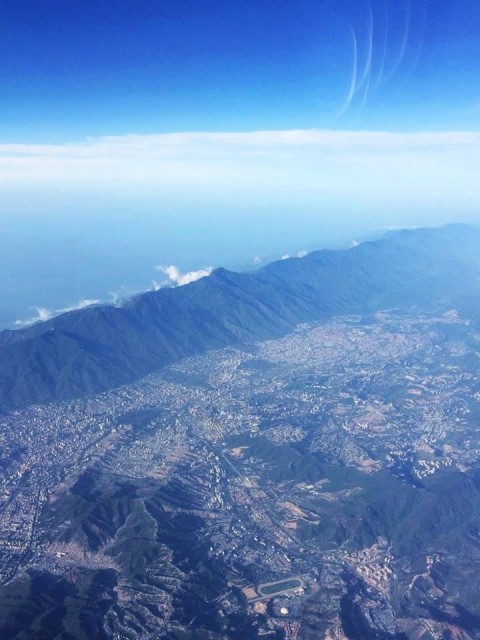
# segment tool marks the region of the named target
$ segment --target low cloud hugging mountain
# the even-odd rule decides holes
[[[81,299],[78,303],[56,310],[50,310],[43,307],[33,306],[32,309],[36,312],[36,316],[23,320],[18,320],[14,323],[16,327],[23,327],[28,326],[37,322],[48,320],[53,317],[60,314],[78,310],[92,305],[99,304],[101,300],[87,299]]]
[[[176,286],[180,286],[188,284],[205,277],[209,276],[213,270],[211,266],[203,269],[195,270],[183,273],[174,265],[170,265],[168,266],[156,266],[155,269],[165,274],[168,278],[168,283]]]

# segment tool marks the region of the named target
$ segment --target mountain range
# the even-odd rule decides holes
[[[219,268],[209,276],[187,285],[142,293],[119,306],[98,305],[66,313],[19,330],[6,330],[0,333],[0,412],[8,412],[33,404],[65,400],[113,388],[132,381],[183,358],[215,349],[249,343],[288,334],[298,323],[320,321],[343,314],[369,315],[385,308],[416,308],[427,311],[455,308],[478,318],[480,285],[480,227],[456,224],[434,229],[416,229],[391,232],[380,240],[362,243],[350,249],[315,251],[302,258],[292,258],[272,263],[254,272],[238,273]]]

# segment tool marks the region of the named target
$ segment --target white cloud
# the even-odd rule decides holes
[[[447,218],[478,219],[480,148],[480,132],[422,132],[406,133],[321,130],[306,130],[239,132],[191,132],[168,134],[105,136],[68,144],[0,144],[0,216],[11,216],[14,209],[33,217],[67,207],[77,216],[80,209],[88,215],[112,215],[141,211],[139,215],[168,221],[175,216],[195,215],[214,232],[220,210],[225,213],[223,219],[235,227],[245,220],[252,226],[259,215],[270,220],[272,210],[299,216],[299,222],[324,219],[348,220],[351,225],[361,216],[369,219],[368,227],[377,226],[380,221],[404,226],[420,220],[441,223]]]
[[[169,283],[179,286],[189,284],[204,277],[206,277],[210,275],[212,271],[211,267],[206,268],[185,273],[183,273],[174,265],[167,266],[158,266],[154,268],[168,276]],[[161,288],[161,283],[155,283],[157,288]]]
[[[55,315],[55,313],[43,307],[32,306],[32,309],[36,311],[36,315],[31,318],[24,320],[17,320],[14,325],[20,327],[30,325],[36,322],[45,321],[49,319]]]
[[[30,318],[23,320],[18,320],[15,322],[15,326],[20,327],[25,327],[34,324],[34,323],[48,320],[55,316],[65,313],[82,309],[100,303],[100,300],[86,299],[82,299],[77,303],[58,310],[52,310],[42,307],[33,306],[32,309],[36,311],[36,315]]]
[[[64,313],[79,310],[89,306],[95,305],[100,303],[100,300],[94,299],[81,299],[78,303],[64,308],[55,313]]]
[[[293,256],[292,256],[289,254],[288,253],[281,256],[280,260],[285,260],[290,258],[293,257],[302,258],[306,256],[307,255],[307,251],[305,250],[300,250]]]
[[[358,175],[364,170],[401,167],[425,174],[434,168],[457,165],[460,160],[462,170],[480,159],[480,132],[424,132],[406,133],[321,130],[307,130],[236,132],[192,132],[165,134],[108,136],[67,144],[0,144],[0,184],[41,181],[48,184],[84,184],[147,184],[160,186],[194,183],[203,185],[228,180],[253,184],[275,183],[279,175],[305,181],[321,180],[320,187],[327,185],[333,174],[346,185],[349,172]]]
[[[51,318],[53,314],[48,309],[41,307],[34,307],[34,308],[37,312],[39,321],[40,320],[47,320]]]
[[[163,282],[156,281],[155,279],[152,279],[152,289],[153,291],[157,291],[168,284],[169,283],[165,281]]]
[[[253,258],[253,264],[257,266],[261,265],[262,264],[262,260],[261,256],[257,255]]]

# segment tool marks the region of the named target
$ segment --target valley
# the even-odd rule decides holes
[[[0,618],[2,638],[47,637],[150,638],[363,638],[400,639],[455,637],[474,640],[480,632],[480,612],[477,601],[480,530],[480,376],[480,332],[475,321],[453,310],[429,314],[412,309],[335,317],[327,322],[301,325],[290,335],[237,348],[226,348],[190,358],[134,383],[111,391],[60,404],[39,405],[1,417],[0,426],[4,449],[1,488],[1,561]]]

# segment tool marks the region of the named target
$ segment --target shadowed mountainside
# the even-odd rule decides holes
[[[364,243],[348,250],[313,252],[301,259],[294,258],[273,263],[253,273],[236,273],[217,268],[210,276],[185,286],[141,294],[120,307],[101,305],[67,313],[24,329],[0,332],[0,411],[8,411],[35,403],[69,399],[86,393],[102,391],[129,382],[182,358],[217,348],[280,336],[292,330],[297,323],[321,320],[340,314],[368,314],[384,308],[416,306],[427,311],[452,307],[478,308],[476,297],[480,291],[480,227],[465,225],[450,225],[439,229],[421,229],[396,232],[378,241]]]

